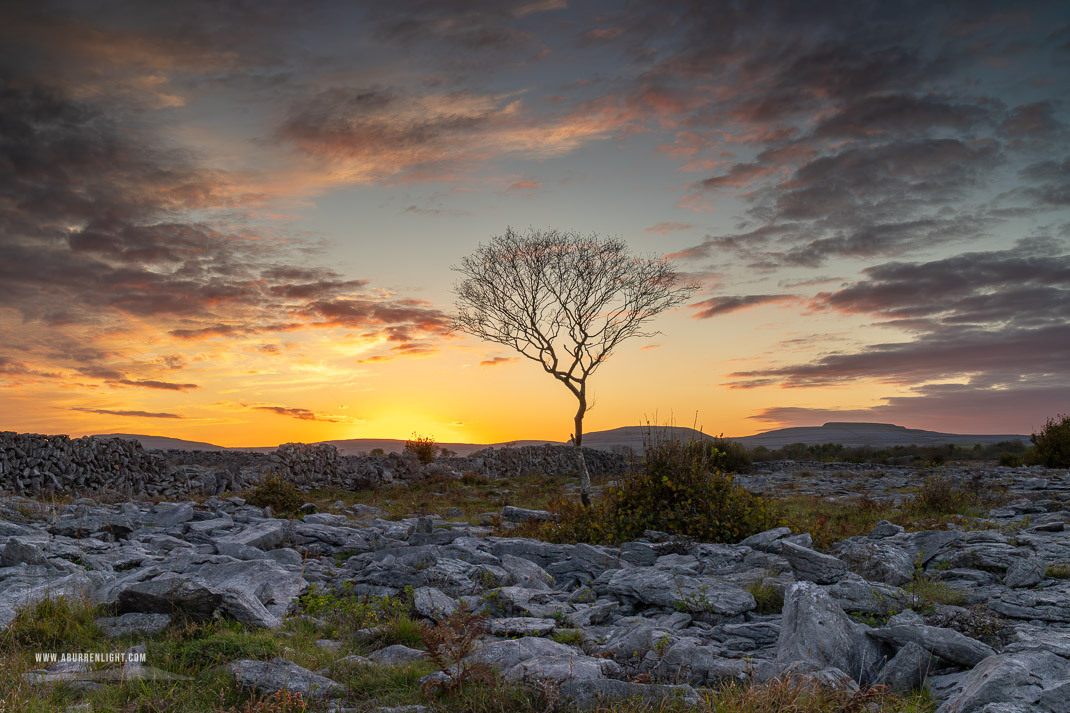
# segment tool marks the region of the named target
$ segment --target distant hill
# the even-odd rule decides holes
[[[139,441],[145,449],[165,450],[172,449],[183,450],[273,452],[278,446],[260,446],[224,447],[209,443],[192,441],[164,436],[129,434],[93,434],[93,438],[119,438]],[[358,455],[380,447],[385,452],[400,452],[404,450],[406,440],[394,439],[344,439],[318,442],[336,446],[342,455]],[[448,443],[436,443],[437,448],[446,448],[463,456],[490,447],[541,445],[554,442],[542,440],[523,440],[492,444]]]
[[[162,436],[127,434],[93,434],[93,438],[107,439],[114,438],[139,441],[144,448],[149,449],[162,450],[173,449],[188,450],[221,451],[230,449],[209,443],[190,441],[181,439]]]
[[[908,428],[891,424],[855,422],[830,422],[818,427],[798,427],[778,429],[749,436],[731,438],[750,448],[764,446],[772,450],[794,443],[806,444],[839,443],[849,447],[864,446],[876,447],[942,445],[971,446],[976,443],[986,444],[1017,440],[1028,442],[1030,437],[1021,435],[973,435],[953,434]],[[648,430],[646,426],[628,426],[583,434],[583,446],[605,450],[628,448],[638,452],[642,451]],[[167,437],[126,434],[107,434],[93,437],[107,438],[114,437],[140,441],[146,449],[210,450],[240,450],[258,452],[271,452],[278,446],[264,446],[227,448],[212,444]],[[345,439],[321,442],[335,445],[343,455],[354,455],[380,448],[387,453],[404,451],[405,440],[396,439]],[[436,444],[463,456],[488,447],[540,445],[559,442],[540,440],[522,440],[494,444],[442,443]],[[656,427],[654,432],[685,439],[712,437],[691,428],[681,427]]]
[[[810,445],[825,443],[838,443],[848,447],[867,446],[879,447],[944,445],[971,446],[977,443],[988,444],[1016,440],[1028,442],[1029,437],[1021,435],[973,435],[953,434],[908,428],[891,424],[858,422],[828,422],[819,427],[798,427],[779,429],[735,439],[749,448],[764,446],[772,450],[795,443]]]

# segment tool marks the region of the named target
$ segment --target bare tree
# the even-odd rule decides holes
[[[541,365],[546,372],[563,383],[578,400],[573,437],[581,467],[581,493],[584,504],[589,505],[590,481],[582,451],[583,419],[588,407],[587,384],[590,376],[622,341],[632,337],[649,337],[657,332],[642,332],[643,325],[662,312],[687,300],[698,286],[681,282],[666,258],[633,255],[622,240],[551,230],[532,230],[521,236],[509,228],[504,235],[496,236],[452,268],[465,277],[455,287],[457,311],[452,328],[509,347]]]

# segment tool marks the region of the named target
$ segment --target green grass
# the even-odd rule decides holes
[[[282,646],[279,637],[272,632],[264,630],[251,630],[229,619],[204,623],[192,623],[174,628],[164,636],[147,643],[148,664],[176,674],[195,676],[226,662],[242,659],[266,660],[281,654]]]
[[[946,478],[937,476],[926,479],[924,483],[905,492],[910,498],[900,507],[864,496],[830,500],[824,497],[794,495],[775,499],[775,504],[779,507],[786,525],[796,532],[810,532],[816,548],[824,549],[849,537],[867,534],[883,519],[902,526],[909,531],[945,529],[949,522],[971,527],[976,519],[1006,502],[1004,491],[981,482],[956,483]]]
[[[410,485],[387,485],[380,488],[356,491],[314,490],[305,494],[309,501],[316,502],[321,510],[326,511],[329,505],[340,500],[346,506],[361,504],[377,507],[385,511],[389,519],[398,519],[416,514],[436,514],[444,516],[449,509],[455,507],[462,511],[464,516],[450,520],[464,520],[472,524],[479,524],[480,515],[488,512],[497,513],[506,505],[538,509],[544,509],[563,496],[568,485],[579,482],[576,477],[530,474],[499,480],[491,480],[475,474],[467,474],[460,479],[446,478],[428,480]]]
[[[1061,579],[1070,579],[1070,564],[1056,564],[1054,565],[1048,565],[1046,572],[1046,577]]]
[[[566,645],[579,646],[584,640],[583,632],[579,629],[556,629],[552,633],[550,638],[555,642]]]
[[[93,620],[106,614],[87,601],[61,596],[43,600],[32,606],[19,610],[10,625],[0,633],[0,649],[16,647],[21,647],[40,652],[63,652],[68,651],[93,652],[106,650],[108,645],[103,633]]]
[[[782,611],[784,602],[783,595],[778,589],[762,580],[753,583],[744,587],[754,598],[757,604],[756,611],[760,614],[777,614]]]
[[[924,576],[920,576],[906,586],[915,604],[915,608],[921,610],[931,609],[937,604],[961,606],[967,601],[964,593],[942,582],[933,581]]]

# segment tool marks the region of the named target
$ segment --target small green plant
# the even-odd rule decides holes
[[[1029,463],[1043,465],[1050,468],[1065,468],[1070,467],[1070,415],[1060,415],[1054,418],[1049,418],[1040,432],[1031,434],[1031,441],[1033,445],[1028,454]]]
[[[564,629],[557,629],[552,633],[550,638],[557,643],[573,646],[579,646],[584,640],[582,629],[566,628]]]
[[[248,504],[258,507],[270,507],[276,515],[296,515],[304,501],[302,495],[292,483],[275,474],[271,474],[260,481],[255,487],[243,492],[242,496]]]
[[[421,463],[428,464],[435,461],[437,453],[434,438],[429,436],[425,437],[418,436],[414,431],[413,439],[407,440],[404,447],[405,452],[411,453],[415,455]]]
[[[783,608],[784,601],[782,592],[775,587],[769,584],[763,579],[746,586],[745,588],[755,599],[757,606],[756,611],[760,614],[777,614],[781,612]]]
[[[659,657],[663,657],[671,646],[672,642],[671,634],[666,633],[660,637],[654,642],[653,647],[654,650]]]

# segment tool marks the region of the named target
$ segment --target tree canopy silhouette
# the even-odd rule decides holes
[[[531,230],[524,236],[508,228],[504,234],[493,238],[451,269],[465,276],[455,287],[457,312],[452,328],[511,348],[542,366],[543,370],[565,385],[578,401],[572,438],[580,456],[583,500],[588,503],[589,480],[582,454],[583,417],[588,410],[587,380],[622,341],[634,337],[649,337],[658,332],[644,331],[644,326],[658,314],[687,300],[698,286],[682,282],[665,257],[649,257],[632,254],[623,240],[552,230]]]

